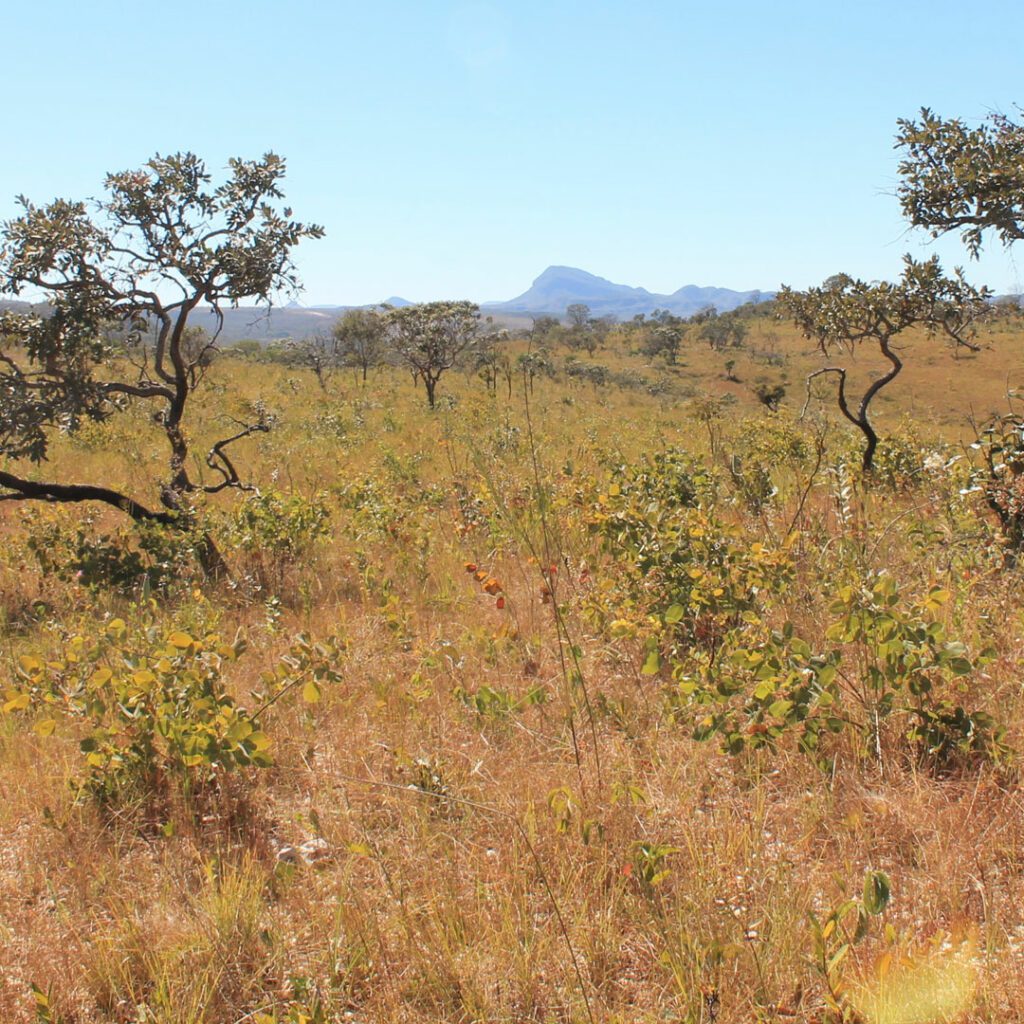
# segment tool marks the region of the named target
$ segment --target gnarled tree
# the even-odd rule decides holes
[[[827,356],[866,344],[874,346],[888,363],[888,369],[872,381],[857,401],[847,393],[847,368],[829,365],[811,374],[807,383],[824,374],[835,374],[838,380],[837,403],[842,415],[859,429],[866,439],[861,466],[870,472],[879,439],[869,417],[871,402],[903,369],[903,361],[895,339],[912,328],[921,328],[930,336],[942,333],[957,347],[978,351],[971,339],[975,323],[989,313],[989,290],[969,285],[958,268],[952,277],[944,276],[937,256],[921,263],[905,255],[903,276],[898,283],[880,282],[869,284],[839,273],[820,286],[798,293],[785,286],[777,297],[782,313],[791,317],[805,336],[816,341],[821,352]]]
[[[22,215],[3,224],[0,245],[0,292],[46,303],[42,312],[6,312],[0,324],[0,501],[102,502],[138,519],[187,528],[191,519],[191,495],[244,486],[228,450],[232,444],[268,426],[264,419],[235,423],[204,454],[209,479],[195,480],[189,469],[190,446],[184,420],[191,396],[200,387],[216,342],[216,335],[198,345],[188,319],[200,307],[209,306],[219,325],[224,307],[248,298],[268,305],[276,293],[298,287],[290,253],[300,239],[322,235],[321,227],[292,221],[290,209],[277,209],[286,164],[272,153],[258,160],[231,160],[228,179],[214,187],[201,159],[188,153],[151,159],[142,169],[108,175],[103,199],[91,203],[57,200],[40,207],[21,196]],[[45,463],[54,433],[72,432],[86,420],[105,420],[134,401],[152,404],[151,420],[167,439],[167,474],[158,486],[159,503],[96,480],[37,479],[14,471],[18,462]],[[116,357],[108,338],[112,329],[121,334],[123,349]]]

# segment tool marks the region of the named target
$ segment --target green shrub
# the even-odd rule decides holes
[[[718,738],[729,753],[775,745],[788,734],[796,737],[799,748],[826,766],[830,759],[820,748],[823,736],[852,728],[862,754],[882,760],[893,739],[903,742],[918,764],[942,771],[981,758],[1001,760],[1009,753],[1002,728],[983,710],[967,710],[955,699],[970,678],[993,657],[988,650],[972,659],[963,643],[950,639],[937,613],[949,596],[937,587],[919,601],[904,600],[893,577],[881,571],[856,585],[842,586],[830,609],[835,618],[825,637],[836,646],[818,653],[787,624],[782,630],[766,631],[751,613],[725,635],[716,651],[683,650],[673,666],[678,689],[669,695],[672,717],[693,721],[696,739]]]
[[[325,495],[318,494],[309,499],[297,493],[284,493],[275,489],[248,494],[229,519],[227,532],[230,542],[246,555],[248,566],[258,587],[277,595],[284,587],[288,570],[306,557],[316,543],[328,536],[330,512]]]
[[[175,530],[157,523],[141,523],[98,534],[94,531],[95,516],[87,516],[72,523],[61,517],[32,514],[29,519],[31,532],[26,543],[43,572],[66,582],[75,583],[92,590],[133,594],[141,589],[166,592],[176,585],[188,584],[197,570],[196,552],[200,539],[196,532]]]
[[[65,639],[59,656],[49,662],[28,654],[20,658],[16,683],[5,692],[4,712],[37,711],[35,731],[43,736],[55,732],[60,714],[84,723],[86,731],[80,743],[83,770],[74,778],[77,791],[104,804],[151,800],[175,790],[194,795],[214,783],[218,772],[244,766],[269,765],[269,739],[245,709],[237,705],[227,691],[223,670],[244,651],[244,641],[223,642],[215,633],[199,639],[179,629],[160,636],[155,627],[132,631],[122,619],[114,619],[97,630],[79,632]]]

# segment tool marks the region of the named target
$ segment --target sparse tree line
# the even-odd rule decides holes
[[[266,304],[298,287],[291,252],[300,241],[321,237],[322,227],[294,220],[283,201],[284,160],[271,153],[257,160],[232,160],[226,180],[215,185],[202,160],[190,153],[150,159],[143,168],[107,176],[104,198],[93,204],[57,200],[41,207],[22,197],[22,214],[3,224],[0,246],[0,293],[45,300],[51,313],[5,312],[0,327],[0,502],[101,502],[135,519],[188,527],[197,497],[248,485],[235,464],[234,445],[271,426],[261,415],[241,423],[223,415],[223,434],[195,459],[184,418],[218,348],[218,337],[190,327],[189,316],[202,305],[220,318],[224,307],[247,299]],[[323,386],[339,367],[354,367],[363,378],[385,359],[403,364],[434,408],[442,376],[461,363],[470,363],[493,393],[521,374],[528,385],[551,369],[549,351],[556,343],[593,355],[616,329],[648,355],[675,364],[685,338],[696,336],[718,351],[743,346],[758,306],[720,314],[711,308],[685,320],[662,310],[620,326],[577,303],[567,309],[567,323],[540,317],[533,326],[531,352],[514,360],[471,302],[435,302],[394,309],[355,309],[344,314],[330,332],[289,347],[291,358],[310,369]],[[835,379],[838,410],[864,434],[863,468],[870,471],[878,438],[870,418],[871,402],[903,369],[899,338],[916,327],[970,351],[976,323],[993,312],[988,290],[970,285],[959,270],[947,277],[935,257],[921,263],[907,256],[901,281],[868,283],[840,274],[805,292],[784,287],[772,309],[789,318],[829,357],[865,345],[874,347],[889,366],[859,397],[849,394],[846,368],[831,361],[817,373]],[[974,128],[923,109],[918,120],[901,120],[896,143],[903,152],[898,197],[911,224],[937,235],[959,230],[970,255],[977,257],[987,231],[1009,246],[1024,236],[1024,127],[1000,115]],[[77,482],[48,478],[44,470],[53,436],[116,415],[132,403],[146,403],[166,445],[166,471],[154,495],[127,494],[96,480]]]

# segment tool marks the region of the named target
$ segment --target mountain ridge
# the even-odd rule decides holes
[[[619,284],[577,268],[553,264],[538,276],[527,291],[510,300],[483,303],[480,309],[490,312],[563,315],[568,306],[577,303],[587,304],[595,315],[613,315],[621,319],[651,313],[656,309],[666,309],[675,315],[688,316],[711,304],[723,312],[748,302],[771,298],[775,293],[756,290],[740,291],[714,286],[685,285],[670,294],[653,293],[645,288]]]
[[[541,273],[526,292],[510,300],[480,303],[482,313],[509,327],[528,326],[528,317],[540,315],[565,316],[568,306],[579,303],[589,306],[592,315],[629,319],[641,313],[650,314],[656,309],[666,309],[675,315],[688,316],[711,304],[723,313],[747,302],[771,298],[775,293],[686,285],[671,294],[652,293],[645,288],[619,284],[578,268],[554,264]],[[305,307],[293,301],[269,308],[246,306],[224,308],[220,341],[225,345],[247,338],[266,343],[289,338],[302,339],[330,329],[338,317],[350,308],[377,308],[384,303],[374,303],[361,306],[320,303]],[[218,329],[218,322],[209,307],[198,307],[190,319],[190,325],[202,327],[212,333]],[[46,305],[0,299],[0,309],[44,309]],[[384,302],[396,307],[415,304],[394,294]]]

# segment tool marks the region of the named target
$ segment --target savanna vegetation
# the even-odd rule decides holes
[[[1024,1014],[1024,818],[1021,806],[1024,496],[1024,316],[932,262],[909,261],[900,283],[867,283],[842,275],[767,303],[685,319],[663,312],[616,325],[582,307],[521,332],[496,330],[467,302],[355,312],[315,340],[222,349],[187,324],[193,308],[267,297],[294,282],[291,248],[320,232],[284,209],[279,158],[236,162],[221,186],[187,155],[112,177],[99,215],[69,203],[32,206],[7,226],[1,267],[6,292],[48,296],[48,310],[5,315],[0,370],[0,659],[0,1018],[85,1024],[325,1024],[329,1022],[1017,1022]],[[900,125],[906,213],[918,226],[1020,237],[1020,128],[1002,119],[973,133],[927,112]],[[1000,173],[970,175],[942,147],[965,147],[963,132]]]

